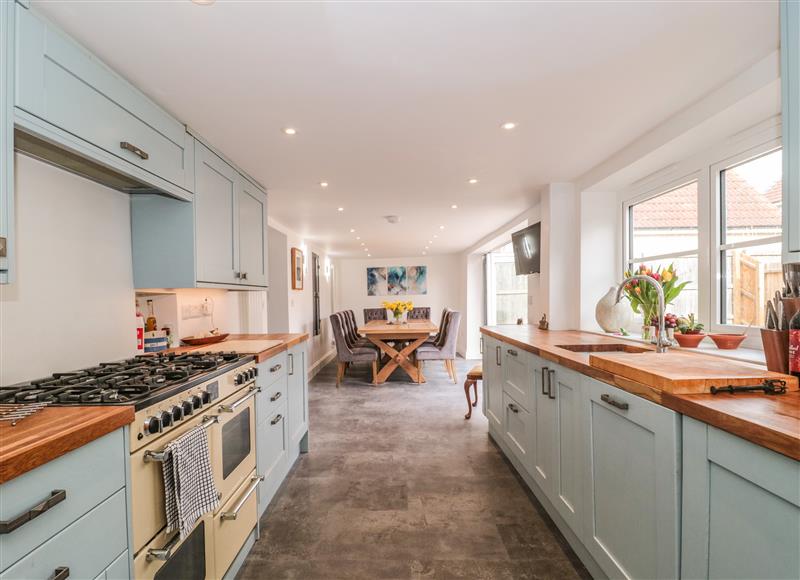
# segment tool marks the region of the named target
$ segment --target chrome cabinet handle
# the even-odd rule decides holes
[[[148,549],[146,556],[146,560],[149,562],[156,560],[165,561],[169,559],[172,554],[172,551],[180,540],[180,534],[175,534],[162,548],[158,549],[154,548]]]
[[[518,356],[518,352],[516,350],[512,349],[507,349],[507,353],[512,356]]]
[[[62,502],[66,499],[66,491],[58,489],[52,491],[50,496],[40,503],[30,508],[26,511],[11,520],[5,521],[0,521],[0,534],[8,534],[44,513],[56,505]]]
[[[279,371],[282,367],[282,365],[281,364],[277,364],[269,368],[269,370],[273,373]]]
[[[244,494],[239,500],[231,512],[223,512],[220,516],[222,520],[236,520],[239,512],[249,497],[255,492],[258,487],[259,483],[265,479],[265,477],[257,475],[251,478],[251,483],[250,485]]]
[[[289,368],[288,373],[290,376],[294,375],[294,357],[293,353],[289,353],[288,356]]]
[[[280,392],[276,392],[271,398],[270,396],[270,401],[273,402],[277,401],[282,395],[282,393]]]
[[[501,361],[500,356],[501,347],[499,345],[497,346],[496,347],[496,362],[497,366],[500,366],[501,365]]]
[[[621,402],[614,399],[608,394],[601,394],[601,400],[606,403],[619,409],[624,410],[629,410],[629,404],[625,402]]]
[[[145,463],[158,462],[162,462],[166,460],[168,452],[164,451],[157,452],[147,450],[143,456],[143,460]],[[204,417],[199,426],[205,429],[207,429],[220,420],[216,415],[209,415]]]
[[[143,160],[149,159],[149,154],[140,148],[128,142],[122,141],[120,143],[120,147],[125,150],[129,151],[141,158]]]
[[[283,417],[282,416],[281,414],[276,415],[271,421],[271,425],[275,425],[281,421]]]
[[[241,279],[246,280],[247,280],[247,272],[242,272],[241,275]]]
[[[249,390],[248,394],[231,404],[224,404],[219,406],[219,412],[234,412],[236,409],[238,407],[261,391],[261,387],[251,386]]]
[[[545,386],[546,378],[550,377],[549,376],[548,371],[549,371],[548,367],[542,367],[541,372],[541,391],[543,395],[547,395],[548,394],[547,390]]]
[[[553,378],[555,374],[556,370],[548,370],[548,390],[547,394],[550,399],[555,399],[556,397],[553,391]]]
[[[70,571],[69,567],[60,566],[60,567],[55,568],[54,573],[51,577],[51,580],[66,580],[68,577],[69,579]]]

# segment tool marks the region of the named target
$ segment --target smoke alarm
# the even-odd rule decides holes
[[[395,224],[399,222],[400,220],[400,216],[394,215],[386,215],[388,216],[384,216],[384,218],[388,223]]]

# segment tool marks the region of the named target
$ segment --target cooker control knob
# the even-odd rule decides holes
[[[169,410],[171,414],[173,423],[183,420],[183,407],[176,405]]]
[[[160,420],[163,428],[169,427],[173,424],[172,415],[170,411],[163,411],[160,416]]]
[[[192,395],[189,400],[191,401],[194,410],[200,409],[202,406],[202,402],[201,397],[197,395]]]
[[[246,377],[244,373],[238,373],[235,378],[235,382],[234,380],[235,385],[240,385],[244,383],[246,379]]]
[[[183,401],[181,405],[184,417],[188,416],[193,414],[193,409],[194,411],[193,405],[191,400],[189,399],[190,400]]]
[[[253,367],[248,370],[248,378],[250,379],[254,379],[256,375],[255,367]]]
[[[199,395],[201,398],[202,404],[205,405],[209,404],[211,401],[211,394],[207,391],[204,390],[199,393]]]
[[[162,425],[160,419],[152,416],[145,419],[144,424],[144,429],[145,433],[150,435],[160,433],[162,430]]]

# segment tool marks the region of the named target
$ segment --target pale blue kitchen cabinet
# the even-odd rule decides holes
[[[14,171],[13,114],[14,77],[15,3],[3,1],[0,5],[0,284],[13,282],[14,272],[13,264],[14,250]]]
[[[682,540],[681,577],[687,579],[800,579],[800,462],[688,417],[683,418]]]
[[[679,536],[680,510],[680,416],[672,410],[589,377],[584,377],[584,396],[585,448],[588,453],[584,491],[585,514],[582,541],[602,570],[611,578],[671,579],[678,577],[680,554]]]
[[[782,97],[783,184],[783,208],[784,262],[800,262],[800,4],[795,0],[781,0],[781,75]]]
[[[0,535],[0,580],[55,577],[67,568],[72,578],[94,578],[112,569],[114,579],[130,578],[131,562],[127,556],[117,561],[129,549],[126,474],[129,455],[126,444],[127,434],[126,429],[119,429],[0,485],[0,521],[11,522],[35,508],[38,516]]]
[[[300,454],[308,451],[308,434],[309,428],[308,405],[308,390],[306,356],[306,342],[302,342],[289,349],[287,357],[287,385],[288,399],[287,406],[290,441],[290,447],[289,460],[291,466]]]
[[[193,139],[183,124],[171,116],[56,26],[34,10],[18,4],[16,8],[15,67],[15,123],[23,130],[119,173],[131,176],[145,184],[175,197],[190,201],[193,181]]]
[[[262,289],[267,287],[267,194],[226,160],[198,139],[194,146],[194,198],[192,204],[156,195],[131,195],[131,217],[134,284],[136,288],[164,288],[215,287],[234,289]]]
[[[503,406],[503,387],[502,346],[500,341],[483,334],[482,374],[483,412],[489,422],[490,428],[500,433],[502,428]]]

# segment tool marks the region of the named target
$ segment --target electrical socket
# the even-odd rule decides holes
[[[184,304],[181,309],[181,313],[182,319],[202,318],[205,315],[203,311],[203,304]]]
[[[201,306],[202,315],[209,316],[213,313],[213,304],[209,298],[205,298]]]

